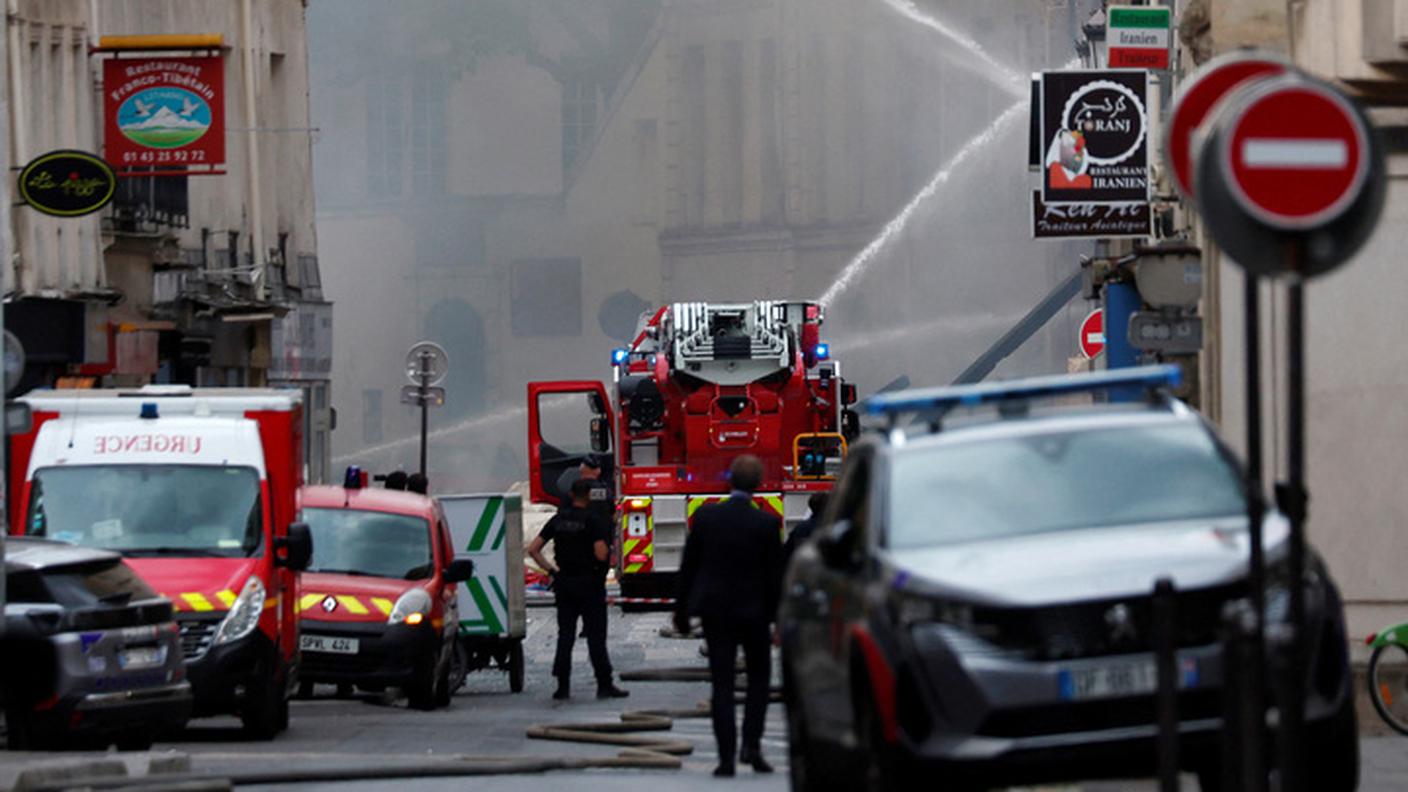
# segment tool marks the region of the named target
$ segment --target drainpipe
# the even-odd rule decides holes
[[[20,35],[18,0],[7,0],[7,55],[9,78],[10,102],[8,118],[2,120],[9,125],[13,155],[10,159],[11,164],[26,162],[29,150],[27,106],[22,68],[23,62]],[[18,292],[25,290],[20,253],[20,235],[27,236],[27,230],[22,230],[18,223],[12,223],[11,227],[16,237],[8,251],[13,265],[14,281],[5,285],[6,290]],[[14,216],[12,212],[6,222],[12,221]]]
[[[256,54],[252,20],[252,0],[241,0],[241,11],[245,112],[248,129],[246,133],[247,146],[249,203],[251,219],[251,245],[253,270],[250,281],[255,285],[256,299],[263,300],[266,295],[264,264],[263,233],[259,148],[257,138],[258,121],[256,105],[255,80],[256,76],[255,59]]]

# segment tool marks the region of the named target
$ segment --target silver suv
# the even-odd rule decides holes
[[[1155,387],[1151,400],[1038,410],[1034,399],[1102,387],[1170,384],[1178,369],[1163,368],[886,395],[870,406],[891,416],[892,428],[854,446],[823,521],[787,571],[780,620],[795,790],[852,789],[868,776],[871,788],[893,788],[921,772],[953,789],[1153,774],[1157,730],[1151,596],[1155,581],[1166,576],[1176,583],[1178,700],[1184,760],[1209,790],[1218,786],[1223,671],[1218,631],[1223,604],[1246,595],[1249,546],[1242,471],[1197,413]],[[1306,573],[1310,656],[1306,709],[1317,756],[1307,788],[1332,792],[1356,788],[1357,742],[1341,597],[1323,564],[1313,554]],[[1264,523],[1269,570],[1267,618],[1273,623],[1286,619],[1284,572],[1288,525],[1274,513]],[[916,412],[930,431],[899,430],[898,414]],[[965,406],[996,408],[960,419],[953,414]]]
[[[170,602],[156,595],[116,553],[39,539],[11,537],[5,543],[6,596],[4,633],[0,637],[0,698],[3,702],[10,749],[79,748],[117,746],[124,749],[146,749],[160,733],[182,729],[190,714],[191,694]]]

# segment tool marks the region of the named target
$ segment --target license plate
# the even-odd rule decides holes
[[[166,647],[148,647],[146,648],[133,648],[118,652],[118,662],[120,669],[129,670],[157,667],[163,665],[166,659]]]
[[[1151,659],[1141,661],[1116,662],[1073,669],[1063,669],[1059,675],[1060,697],[1064,700],[1079,700],[1126,697],[1153,694],[1158,688],[1157,666]],[[1179,662],[1178,673],[1179,688],[1194,687],[1198,682],[1198,670],[1196,660],[1184,659]]]
[[[300,646],[302,650],[307,651],[343,654],[356,654],[359,650],[359,639],[309,635],[304,634],[300,639]]]

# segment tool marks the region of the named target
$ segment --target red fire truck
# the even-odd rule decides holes
[[[23,398],[33,412],[32,431],[10,438],[11,533],[119,551],[150,586],[173,603],[197,715],[236,712],[250,736],[269,739],[288,726],[288,699],[297,680],[299,661],[298,572],[308,564],[312,543],[307,525],[296,522],[297,494],[303,476],[300,393],[268,389],[197,389],[177,384],[136,389],[36,391]]]
[[[748,452],[763,459],[767,475],[755,502],[792,524],[804,518],[811,493],[829,490],[859,423],[849,406],[856,401],[855,386],[844,381],[819,332],[825,316],[820,304],[796,301],[757,301],[750,303],[674,303],[642,316],[633,343],[612,352],[612,385],[591,381],[534,382],[528,385],[528,431],[531,497],[535,502],[558,503],[558,477],[592,452],[609,460],[602,474],[615,485],[620,540],[617,567],[623,603],[644,603],[672,597],[689,519],[700,506],[727,496],[726,472],[734,457]],[[581,418],[563,420],[575,403]]]

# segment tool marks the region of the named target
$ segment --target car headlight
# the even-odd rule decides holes
[[[892,603],[892,612],[895,622],[902,627],[911,627],[915,625],[937,623],[951,626],[970,631],[974,628],[974,615],[972,606],[965,603],[946,601],[917,594],[907,593],[896,597]]]
[[[422,623],[429,614],[432,605],[430,596],[424,589],[414,588],[405,592],[396,602],[388,619],[388,623],[393,624],[403,623],[414,626]]]
[[[218,645],[242,639],[254,631],[264,610],[267,596],[266,591],[261,581],[252,575],[247,581],[228,614],[222,621],[216,633],[213,644]]]

